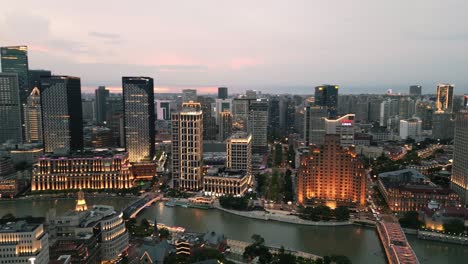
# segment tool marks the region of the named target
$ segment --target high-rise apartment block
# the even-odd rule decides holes
[[[47,153],[59,152],[64,153],[82,150],[84,145],[83,142],[83,123],[81,97],[81,86],[80,79],[76,77],[66,76],[52,76],[42,78],[40,92],[42,112],[43,139],[44,145],[44,151]]]
[[[468,109],[463,109],[457,113],[455,123],[454,151],[453,162],[452,174],[451,179],[451,188],[458,194],[461,199],[461,203],[466,206],[468,205]]]
[[[441,111],[451,113],[453,112],[453,102],[454,90],[454,86],[449,84],[440,84],[437,86],[436,101],[436,111]]]
[[[337,85],[323,85],[315,87],[315,105],[318,106],[326,107],[326,108],[328,112],[328,117],[333,118],[337,115],[338,101],[338,92],[339,86]]]
[[[189,102],[182,104],[182,110],[178,113],[172,113],[172,169],[173,187],[175,188],[194,191],[199,190],[203,187],[202,183],[203,171],[202,173],[203,155],[203,114],[200,103]]]
[[[145,160],[152,159],[155,153],[155,119],[154,96],[154,88],[153,79],[148,77],[123,77],[122,80],[123,93],[124,111],[124,120],[125,146],[128,153],[130,162],[139,162]]]
[[[21,106],[19,88],[18,79],[18,75],[15,73],[0,73],[0,140],[0,144],[9,141],[15,143],[22,143],[21,113]]]
[[[355,152],[350,148],[345,148],[341,146],[341,140],[339,135],[326,135],[323,147],[312,146],[309,153],[302,156],[298,175],[297,186],[297,200],[299,204],[305,204],[308,200],[325,201],[323,202],[333,201],[338,203],[353,204],[361,207],[365,206],[366,186],[366,175],[363,163],[357,157]]]

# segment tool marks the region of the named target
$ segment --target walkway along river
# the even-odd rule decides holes
[[[374,228],[354,226],[326,227],[297,225],[272,221],[256,220],[234,215],[217,210],[208,210],[174,207],[166,207],[161,203],[157,203],[145,209],[138,215],[137,219],[146,218],[152,220],[156,217],[158,222],[183,227],[190,231],[203,232],[210,230],[222,232],[229,238],[249,242],[252,234],[259,234],[265,238],[267,244],[272,245],[283,246],[319,255],[340,254],[348,256],[354,263],[366,263],[385,264],[385,258],[384,253],[376,232]],[[441,263],[464,263],[468,257],[468,247],[460,245],[439,243],[432,241],[420,240],[415,236],[407,235],[408,241],[418,257],[420,263],[436,264]],[[49,208],[56,208],[58,214],[74,208],[75,199],[55,199],[45,200],[0,200],[0,216],[11,213],[17,216],[45,216]],[[86,197],[88,206],[95,204],[105,204],[112,205],[117,209],[121,209],[128,205],[133,199],[117,197],[101,198]]]

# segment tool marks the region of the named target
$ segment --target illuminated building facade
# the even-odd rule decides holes
[[[50,76],[41,79],[41,84],[40,93],[42,112],[42,121],[44,148],[46,153],[60,152],[64,153],[82,150],[84,146],[83,139],[83,124],[81,98],[81,87],[80,78],[67,76]]]
[[[31,93],[27,99],[27,103],[23,106],[24,108],[25,137],[25,143],[42,143],[42,118],[40,98],[40,91],[36,86],[31,92]]]
[[[327,110],[329,119],[330,118],[335,118],[337,114],[338,100],[338,92],[339,86],[337,85],[323,85],[315,87],[315,105],[325,107]]]
[[[42,224],[29,224],[24,221],[19,221],[17,222],[11,222],[0,225],[0,263],[24,263],[45,264],[49,263],[49,245],[48,234],[46,233]]]
[[[366,175],[363,163],[357,158],[355,153],[352,149],[341,147],[340,135],[326,135],[323,147],[319,148],[314,146],[310,148],[310,153],[302,156],[301,163],[298,174],[297,189],[297,200],[299,204],[303,204],[309,200],[342,202],[348,204],[354,204],[361,207],[365,205]]]
[[[57,190],[88,189],[120,189],[131,188],[133,185],[133,177],[130,172],[128,156],[127,153],[105,153],[94,152],[90,153],[82,153],[74,155],[49,155],[41,157],[33,170],[31,185],[31,191]]]
[[[249,180],[250,178],[245,171],[239,170],[233,170],[222,168],[216,168],[212,169],[209,169],[206,174],[203,178],[203,188],[205,195],[214,196],[230,195],[237,196],[242,196],[248,190],[249,186]]]
[[[429,201],[435,201],[444,206],[451,206],[459,204],[459,198],[457,194],[449,189],[440,187],[433,183],[425,176],[413,169],[405,169],[403,170],[388,172],[379,174],[378,187],[387,204],[391,210],[396,212],[417,211],[424,209],[427,205]]]
[[[198,190],[202,188],[202,183],[203,139],[203,116],[200,102],[199,103],[192,102],[182,103],[182,110],[178,113],[174,113],[172,116],[172,154],[173,186],[174,188],[190,190]]]
[[[231,135],[232,131],[232,114],[228,110],[222,111],[224,112],[219,113],[218,130],[218,140],[220,141],[224,141]]]
[[[468,109],[463,109],[465,110],[460,110],[457,114],[455,124],[454,152],[453,165],[452,169],[451,184],[451,188],[460,196],[462,204],[468,205]]]
[[[123,89],[124,113],[125,143],[126,150],[129,154],[129,160],[132,162],[138,162],[147,159],[152,159],[155,153],[155,127],[154,88],[153,79],[148,77],[122,77]]]
[[[245,171],[248,175],[252,175],[252,136],[244,132],[238,132],[234,134],[227,140],[226,145],[227,156],[226,163],[226,167],[233,170],[240,170]]]
[[[331,119],[325,118],[325,134],[336,134],[340,136],[340,144],[344,147],[348,147],[354,145],[354,141],[355,129],[354,124],[355,118],[355,114],[348,114],[335,119]]]
[[[18,75],[15,73],[0,73],[0,124],[1,122],[0,131],[0,144],[9,141],[13,143],[22,143],[21,113],[21,107],[18,80]]]
[[[440,84],[437,86],[436,101],[436,111],[441,111],[449,113],[452,113],[453,109],[453,100],[454,86],[449,84]]]

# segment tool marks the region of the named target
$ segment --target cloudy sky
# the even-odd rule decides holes
[[[397,91],[406,91],[409,84],[422,84],[425,92],[434,92],[437,82],[455,83],[457,93],[468,93],[468,23],[467,18],[468,0],[398,0],[386,1],[364,0],[305,0],[301,1],[247,0],[139,1],[115,1],[92,0],[69,1],[57,0],[24,1],[18,0],[0,6],[0,45],[28,44],[30,68],[43,68],[52,70],[56,74],[79,75],[86,90],[99,85],[117,87],[121,85],[121,75],[144,75],[154,77],[158,92],[174,92],[186,87],[198,87],[201,92],[211,92],[215,86],[227,86],[237,93],[246,89],[257,89],[266,92],[285,92],[310,93],[315,85],[326,83],[340,84],[343,93],[378,92],[391,88]]]

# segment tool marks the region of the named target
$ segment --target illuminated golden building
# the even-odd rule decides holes
[[[249,186],[249,181],[250,177],[246,173],[245,171],[239,170],[235,170],[223,169],[214,168],[207,171],[207,174],[203,177],[204,191],[205,195],[214,196],[230,195],[237,196],[242,196],[248,190]]]
[[[361,161],[357,158],[355,153],[351,148],[347,148],[340,146],[340,135],[326,135],[323,147],[319,148],[315,146],[312,146],[309,153],[304,155],[301,159],[301,163],[298,174],[297,189],[297,200],[299,204],[304,204],[307,200],[326,201],[333,201],[361,206],[365,206],[366,176],[364,166]]]
[[[91,152],[65,156],[53,155],[48,155],[41,157],[34,168],[31,183],[31,191],[58,190],[83,189],[120,189],[131,188],[133,185],[133,177],[130,172],[130,167],[127,153],[97,152]]]
[[[9,222],[0,226],[0,263],[26,263],[45,264],[49,263],[49,243],[48,234],[46,233],[42,224],[29,224],[24,221],[19,221],[17,222]]]
[[[439,111],[445,112],[452,113],[453,109],[453,99],[454,85],[446,84],[440,84],[437,86],[436,101],[436,110]]]
[[[463,109],[457,113],[456,118],[455,125],[454,148],[454,154],[452,171],[451,182],[451,187],[460,197],[463,205],[468,206],[468,109]]]
[[[27,143],[37,143],[42,142],[42,120],[40,98],[40,91],[36,86],[32,91],[27,100],[27,102],[24,106],[25,132],[25,138]]]

